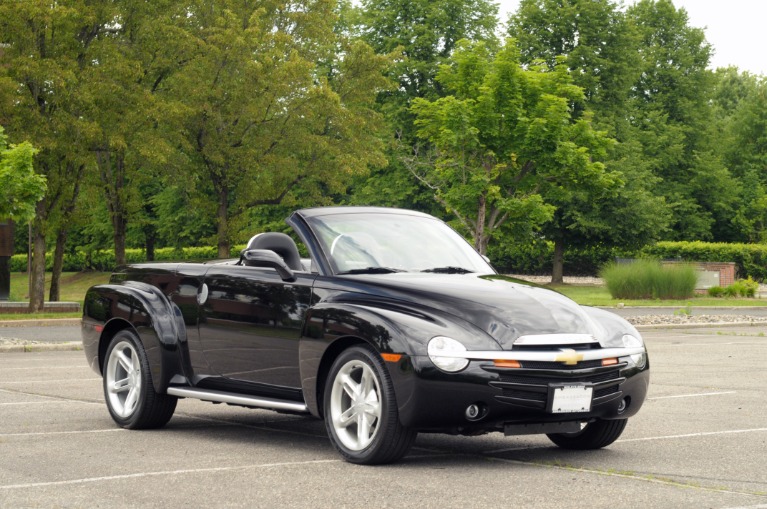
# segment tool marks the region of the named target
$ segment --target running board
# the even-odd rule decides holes
[[[169,387],[166,392],[170,395],[186,398],[192,398],[212,402],[223,403],[276,410],[304,413],[308,412],[307,406],[303,403],[264,397],[236,394],[213,390],[185,387]]]

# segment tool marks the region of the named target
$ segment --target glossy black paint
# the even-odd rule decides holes
[[[322,415],[322,394],[328,369],[337,355],[353,343],[367,343],[381,354],[401,354],[399,361],[385,363],[393,380],[401,424],[418,430],[464,432],[503,430],[504,425],[631,417],[640,409],[649,385],[649,363],[640,369],[625,360],[610,370],[588,366],[510,369],[493,367],[492,361],[474,361],[458,374],[440,371],[427,356],[427,342],[436,335],[458,339],[468,350],[500,352],[511,349],[513,341],[523,335],[567,333],[593,335],[603,347],[620,347],[623,334],[638,334],[632,326],[612,313],[579,306],[558,293],[495,274],[449,274],[412,272],[369,275],[334,275],[329,259],[311,229],[311,218],[326,214],[368,212],[429,217],[416,212],[371,208],[306,209],[295,213],[287,220],[308,248],[316,272],[291,270],[289,275],[263,252],[250,255],[254,266],[247,266],[248,255],[241,262],[202,264],[143,264],[127,267],[114,275],[109,285],[95,286],[86,295],[83,322],[83,344],[90,366],[100,374],[106,345],[117,331],[131,326],[138,334],[150,360],[155,390],[163,393],[171,384],[304,402],[311,414]],[[553,414],[546,411],[548,383],[603,379],[610,380],[588,414]],[[480,404],[484,412],[480,421],[467,420],[465,410],[470,404]],[[622,412],[618,405],[626,398],[630,405]],[[517,376],[526,383],[507,382]]]

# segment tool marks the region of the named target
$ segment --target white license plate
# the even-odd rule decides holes
[[[593,391],[593,387],[582,385],[565,385],[552,387],[551,398],[551,413],[572,413],[589,412],[591,408]]]

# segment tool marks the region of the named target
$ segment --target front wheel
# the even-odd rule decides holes
[[[416,432],[400,425],[393,386],[387,370],[380,356],[369,347],[360,345],[349,348],[336,359],[329,372],[324,393],[324,419],[331,442],[338,452],[349,462],[361,464],[381,464],[396,461],[406,454],[416,437]]]
[[[627,419],[620,419],[616,420],[598,420],[587,424],[578,432],[572,433],[550,434],[547,435],[552,442],[560,447],[567,449],[582,450],[598,449],[610,445],[618,439],[627,425]]]
[[[112,339],[106,351],[106,359],[103,371],[103,388],[108,409],[114,421],[122,427],[130,429],[144,429],[163,427],[173,415],[177,402],[176,397],[158,393],[154,390],[147,356],[139,339],[133,331],[125,329],[119,332]]]

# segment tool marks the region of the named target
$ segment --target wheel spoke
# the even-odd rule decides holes
[[[137,401],[138,397],[138,387],[132,386],[125,401],[123,409],[125,414],[131,413]]]
[[[125,355],[125,351],[121,351],[117,354],[117,358],[119,363],[128,374],[134,369],[133,360]]]
[[[126,378],[119,380],[114,381],[110,388],[110,392],[114,393],[118,393],[123,392],[130,389],[130,378],[126,376]]]
[[[340,377],[340,381],[345,392],[350,397],[352,401],[356,400],[360,391],[360,385],[355,382],[348,374],[342,374]]]
[[[371,434],[371,424],[364,412],[359,412],[357,419],[357,437],[358,443],[360,447],[365,447],[369,443]]]
[[[339,415],[335,421],[337,425],[345,428],[352,424],[356,423],[355,418],[357,413],[354,407],[350,407]]]

